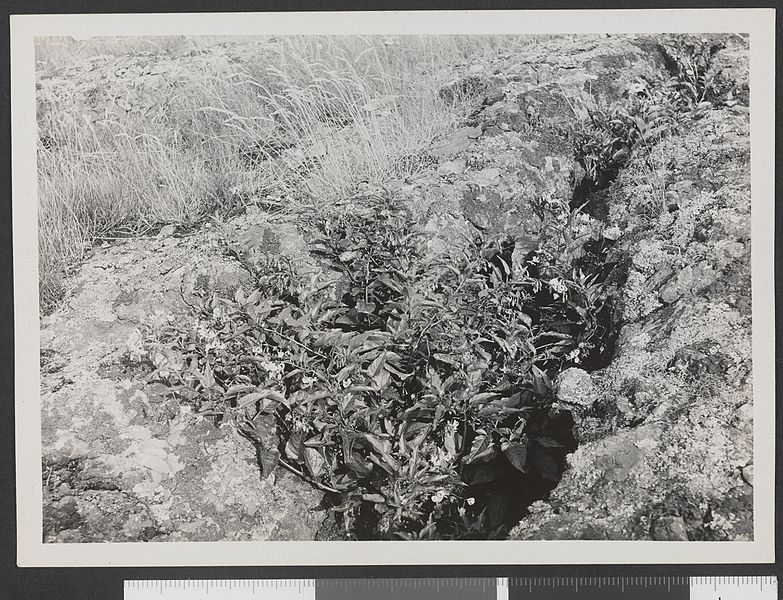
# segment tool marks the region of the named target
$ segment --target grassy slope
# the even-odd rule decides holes
[[[416,160],[407,160],[457,124],[466,112],[466,98],[447,105],[436,94],[454,64],[524,42],[517,38],[419,37],[295,37],[229,41],[219,38],[98,39],[80,43],[70,39],[46,39],[38,41],[39,204],[40,298],[43,312],[52,308],[62,295],[64,269],[77,262],[95,240],[106,236],[147,234],[164,224],[193,225],[212,212],[267,196],[295,210],[297,205],[322,206],[350,194],[360,180],[378,184],[416,171]]]

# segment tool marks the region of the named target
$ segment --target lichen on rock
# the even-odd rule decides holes
[[[752,405],[750,319],[749,222],[750,204],[748,116],[725,107],[688,122],[686,129],[663,140],[650,150],[650,160],[664,167],[653,171],[633,159],[610,187],[609,224],[624,232],[613,250],[614,259],[629,264],[627,279],[621,289],[623,307],[616,317],[620,331],[612,364],[592,376],[600,393],[594,412],[579,420],[580,447],[569,458],[569,469],[548,500],[538,503],[510,535],[514,539],[585,539],[752,540],[752,479],[742,475],[752,464]],[[736,39],[729,59],[724,49],[717,54],[719,62],[736,59]]]
[[[525,47],[526,56],[500,56],[460,67],[439,94],[445,104],[474,97],[477,107],[458,128],[423,149],[409,178],[387,184],[391,202],[406,206],[426,240],[427,259],[459,256],[478,234],[497,244],[510,280],[533,269],[536,253],[564,245],[559,237],[567,230],[567,266],[584,285],[599,280],[613,295],[600,315],[603,344],[586,357],[577,344],[572,358],[560,360],[548,416],[578,442],[561,480],[557,465],[550,468],[541,492],[516,493],[523,519],[510,533],[510,539],[748,540],[753,534],[753,499],[749,141],[747,41],[728,35],[711,66],[715,103],[684,113],[669,133],[646,141],[592,181],[574,142],[574,132],[597,127],[589,111],[630,101],[667,82],[666,61],[653,38],[614,36],[553,36]],[[96,248],[72,277],[63,305],[41,321],[41,397],[45,542],[316,539],[326,515],[317,486],[282,470],[263,478],[256,444],[237,432],[185,407],[169,386],[148,381],[148,373],[187,371],[183,355],[155,342],[155,334],[176,324],[204,337],[212,335],[197,318],[195,307],[213,295],[231,298],[253,292],[269,271],[283,265],[303,281],[303,295],[327,289],[337,296],[343,283],[308,252],[310,222],[250,205],[242,214],[183,235],[171,227],[152,239],[130,239]],[[106,58],[92,62],[122,69],[120,89],[130,68],[151,83],[173,65],[138,65]],[[538,461],[555,464],[542,448],[556,448],[561,459],[570,449],[539,431]],[[542,284],[554,300],[568,293],[568,287],[558,277]],[[559,230],[539,210],[542,205],[561,208]],[[354,209],[364,195],[359,191],[335,211]],[[521,442],[510,453],[524,469]],[[95,91],[94,109],[107,100]],[[232,61],[214,57],[221,70]]]
[[[44,509],[44,542],[142,541],[180,541],[313,539],[325,515],[317,510],[321,494],[291,474],[281,474],[276,481],[262,480],[253,445],[229,427],[218,428],[208,419],[180,406],[166,386],[148,382],[146,375],[156,368],[181,369],[181,359],[166,348],[153,349],[146,343],[154,332],[176,320],[193,319],[191,304],[212,291],[232,294],[236,288],[250,285],[252,275],[221,245],[218,232],[208,230],[172,242],[127,240],[98,251],[82,265],[72,282],[73,290],[61,307],[43,319],[41,335],[43,355],[52,367],[43,372],[41,394]],[[276,257],[297,247],[297,242],[278,229],[276,245],[264,249]],[[238,229],[255,227],[236,221],[233,225]]]

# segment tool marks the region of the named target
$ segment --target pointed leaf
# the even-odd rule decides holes
[[[315,448],[305,447],[303,452],[305,465],[310,473],[315,479],[320,478],[324,471],[326,464],[326,462],[321,452]]]
[[[384,351],[371,363],[367,370],[369,376],[375,378],[376,375],[381,372],[384,366],[386,359],[387,353],[388,352]]]
[[[489,401],[498,397],[498,393],[486,392],[483,392],[476,394],[471,398],[470,403],[472,405],[489,402]]]
[[[554,388],[551,379],[539,367],[532,365],[531,371],[533,378],[533,385],[535,392],[541,395],[546,395]]]
[[[300,431],[294,431],[285,446],[285,453],[287,457],[298,462],[301,460],[303,450],[304,432]]]
[[[385,499],[382,495],[378,494],[362,494],[362,499],[366,501],[377,503],[385,503]]]
[[[274,403],[281,403],[285,405],[289,405],[284,395],[278,391],[266,389],[261,389],[261,390],[247,394],[239,398],[236,405],[240,408],[243,408],[257,402],[264,400],[270,400],[270,403],[265,403],[265,409],[274,408]]]
[[[262,477],[265,478],[269,476],[275,469],[279,461],[279,452],[276,450],[259,449],[259,456],[262,472]]]
[[[522,472],[526,472],[527,448],[524,444],[518,443],[509,443],[504,446],[504,454],[516,469]]]
[[[383,390],[389,383],[391,378],[389,372],[385,370],[382,370],[373,377],[373,380],[379,390]]]

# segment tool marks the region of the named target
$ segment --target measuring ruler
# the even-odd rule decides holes
[[[124,600],[419,600],[441,599],[446,600],[734,600],[777,600],[777,577],[749,577],[557,577],[495,578],[323,579],[290,579],[268,580],[253,579],[199,580],[125,580]]]

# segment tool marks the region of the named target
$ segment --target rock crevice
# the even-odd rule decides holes
[[[666,68],[652,41],[623,37],[569,36],[526,47],[526,57],[509,56],[466,67],[440,96],[446,102],[478,90],[485,100],[464,126],[426,150],[432,162],[405,181],[388,182],[391,199],[407,205],[427,235],[432,254],[456,253],[478,230],[508,252],[512,270],[527,268],[535,252],[551,244],[551,231],[535,203],[559,200],[572,209],[585,205],[579,226],[589,232],[589,243],[581,242],[575,266],[612,288],[612,300],[600,317],[604,331],[594,351],[558,374],[553,412],[571,451],[562,480],[536,492],[509,490],[523,518],[510,534],[511,539],[743,540],[752,538],[752,432],[749,131],[746,41],[732,37],[712,56],[716,82],[740,93],[684,119],[675,131],[630,156],[611,175],[591,181],[568,133],[580,127],[580,102],[623,102]],[[320,270],[307,250],[307,225],[254,208],[218,227],[206,227],[182,237],[169,230],[152,240],[128,240],[96,250],[77,271],[63,305],[41,321],[44,540],[49,542],[315,539],[326,515],[319,490],[286,472],[262,480],[253,445],[229,427],[216,428],[208,419],[180,406],[168,388],[145,380],[152,368],[181,369],[181,357],[145,344],[147,331],[185,322],[200,327],[190,307],[212,292],[230,296],[239,288],[251,289],[269,261],[287,262],[306,275]]]

